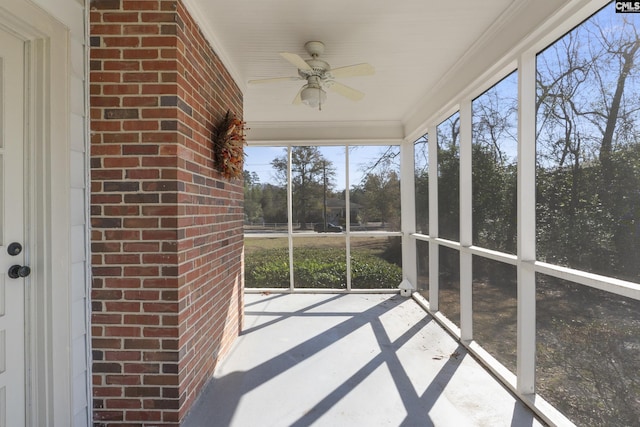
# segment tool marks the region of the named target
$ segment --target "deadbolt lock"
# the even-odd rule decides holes
[[[8,276],[13,279],[22,278],[28,277],[30,275],[31,271],[30,267],[26,266],[14,265],[9,268],[8,272]]]

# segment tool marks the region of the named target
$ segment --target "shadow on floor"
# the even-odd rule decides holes
[[[267,318],[264,322],[245,328],[240,339],[249,335],[264,332],[282,322],[293,319],[297,321],[306,318],[325,318],[335,323],[301,342],[245,370],[238,370],[215,376],[207,385],[183,423],[184,427],[219,426],[232,426],[242,400],[270,381],[294,369],[302,363],[318,357],[333,357],[319,354],[342,340],[349,340],[350,335],[363,328],[374,333],[376,348],[369,359],[331,390],[320,399],[314,398],[309,409],[304,411],[300,404],[296,409],[298,416],[294,415],[282,424],[264,423],[255,425],[285,425],[298,427],[307,426],[317,423],[343,400],[352,393],[382,367],[390,374],[392,382],[401,401],[404,417],[400,425],[404,427],[416,426],[427,427],[435,425],[429,413],[466,356],[466,351],[460,344],[441,366],[424,391],[420,395],[400,359],[397,351],[419,334],[433,319],[427,314],[405,326],[402,333],[394,332],[395,338],[391,338],[388,325],[384,325],[382,320],[391,310],[403,309],[402,304],[413,304],[412,300],[396,296],[390,297],[362,311],[342,311],[318,310],[327,304],[338,302],[345,295],[328,295],[322,300],[288,312],[266,310],[268,303],[281,296],[271,296],[256,302],[247,303],[246,307],[261,306],[263,311],[245,311],[246,318],[252,320]],[[511,427],[532,426],[533,415],[518,402],[514,407]],[[287,405],[293,389],[284,384],[273,398],[273,405]],[[226,358],[238,357],[239,345]],[[313,374],[299,381],[307,381],[312,388]],[[255,421],[260,423],[261,415],[255,414]],[[340,361],[342,356],[338,354],[336,364]]]

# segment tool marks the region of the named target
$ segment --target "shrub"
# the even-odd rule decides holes
[[[347,281],[345,251],[329,248],[300,248],[295,251],[294,264],[295,286],[301,288],[312,288],[345,289]],[[247,288],[266,288],[289,287],[289,263],[288,250],[284,248],[258,251],[253,252],[245,258],[245,280]],[[351,273],[352,289],[392,289],[397,288],[402,279],[402,272],[400,267],[373,255],[360,253],[352,256],[351,261]]]

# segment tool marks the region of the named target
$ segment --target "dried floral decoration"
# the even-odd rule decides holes
[[[222,174],[225,178],[240,178],[243,174],[244,152],[245,139],[244,132],[248,128],[245,128],[245,123],[234,115],[227,111],[223,119],[214,130],[213,135],[213,140],[214,162],[215,166]]]

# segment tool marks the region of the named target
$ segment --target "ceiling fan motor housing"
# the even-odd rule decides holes
[[[330,70],[330,65],[325,61],[315,58],[304,61],[312,68],[308,70],[300,69],[299,68],[298,72],[300,76],[306,79],[310,77],[315,76],[321,79],[327,78],[327,71]]]

